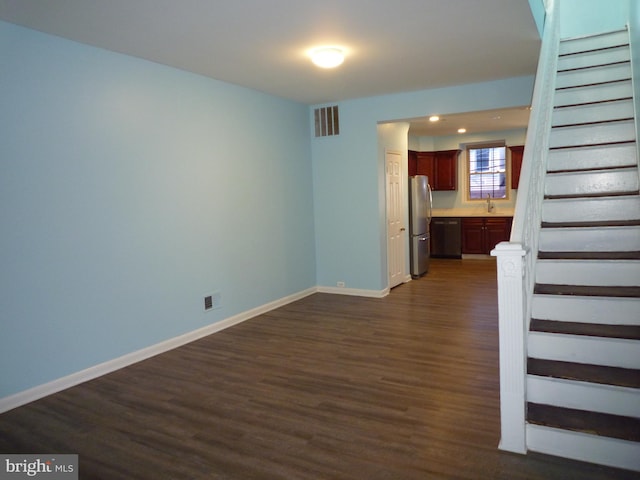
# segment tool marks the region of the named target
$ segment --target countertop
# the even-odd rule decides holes
[[[481,208],[469,208],[447,209],[432,209],[432,217],[506,217],[513,217],[513,209],[508,209],[496,207],[491,213],[487,212],[486,205]]]

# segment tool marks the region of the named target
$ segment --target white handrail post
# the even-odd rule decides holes
[[[497,258],[498,303],[499,311],[500,389],[501,431],[500,449],[517,453],[526,453],[525,411],[526,407],[525,387],[526,375],[526,337],[524,315],[525,292],[523,288],[524,262],[526,252],[520,243],[500,242],[490,254]]]

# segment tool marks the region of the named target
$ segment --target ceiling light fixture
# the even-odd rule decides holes
[[[466,133],[466,128],[460,128],[456,131],[459,133]]]
[[[434,116],[430,116],[429,119],[430,122],[436,122],[440,120],[440,117],[436,115],[432,115]]]
[[[310,54],[313,63],[319,67],[324,68],[334,68],[342,64],[344,60],[344,53],[342,49],[338,47],[320,47],[312,50]]]

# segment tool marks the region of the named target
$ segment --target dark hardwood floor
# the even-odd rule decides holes
[[[499,451],[499,393],[496,284],[494,260],[433,260],[429,275],[396,288],[384,299],[317,294],[180,348],[0,415],[0,453],[78,453],[81,479],[356,479],[360,480],[449,479],[621,479],[638,477],[629,472],[537,454],[523,456]]]

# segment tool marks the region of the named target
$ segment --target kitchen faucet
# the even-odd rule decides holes
[[[488,193],[486,198],[487,204],[487,212],[491,213],[493,210],[495,206],[491,201],[491,197]]]

